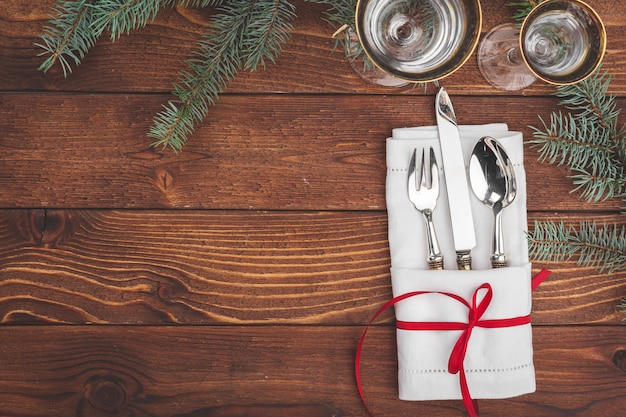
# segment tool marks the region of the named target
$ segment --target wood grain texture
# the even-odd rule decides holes
[[[48,417],[134,416],[209,417],[277,416],[302,417],[338,417],[367,415],[354,386],[354,352],[363,327],[271,326],[173,327],[64,326],[4,327],[2,354],[0,358],[0,414],[6,417],[42,416],[42,409]],[[625,349],[624,328],[615,326],[553,327],[534,328],[537,392],[508,400],[479,400],[482,417],[491,417],[535,415],[545,417],[619,417],[626,400],[626,377],[619,365]],[[426,415],[436,417],[463,416],[461,401],[404,402],[397,400],[395,333],[391,326],[376,326],[368,335],[363,354],[362,378],[367,401],[377,416],[405,416]],[[29,343],[35,337],[38,344]]]
[[[164,97],[138,95],[0,94],[0,107],[5,115],[0,119],[0,204],[5,207],[100,208],[156,208],[378,210],[385,208],[385,141],[394,127],[435,124],[433,97],[320,96],[292,95],[232,96],[224,98],[212,111],[206,123],[199,127],[181,154],[150,148],[151,140],[146,137],[152,119]],[[527,139],[533,137],[529,125],[542,126],[538,115],[548,118],[557,101],[543,98],[485,98],[457,97],[455,106],[461,124],[475,124],[506,120],[510,129],[522,131]],[[536,150],[527,148],[525,159],[529,189],[528,210],[619,210],[619,202],[614,200],[592,204],[585,203],[569,191],[573,188],[565,169],[538,163]]]
[[[192,56],[195,45],[211,15],[210,11],[178,8],[160,13],[154,23],[112,43],[106,33],[69,78],[64,79],[59,67],[55,67],[47,76],[36,70],[41,62],[40,49],[35,44],[46,23],[54,4],[52,0],[29,2],[10,0],[0,11],[0,90],[26,90],[110,92],[147,91],[170,92],[179,71],[184,68],[184,60]],[[339,93],[424,94],[421,89],[404,88],[400,89],[377,88],[361,80],[344,58],[341,49],[333,54],[334,41],[331,37],[335,30],[323,20],[325,7],[300,0],[295,2],[297,15],[291,37],[276,65],[269,65],[266,71],[242,72],[228,88],[228,92]],[[626,10],[618,3],[595,0],[588,2],[596,8],[607,26],[608,48],[604,67],[616,75],[612,88],[618,95],[626,94],[625,60],[623,52],[626,48],[626,30],[623,26]],[[456,73],[446,79],[444,85],[457,94],[483,94],[508,96],[512,93],[497,91],[479,76],[476,60],[472,58]],[[506,0],[483,1],[483,34],[500,23],[509,22],[513,9],[506,6]],[[543,95],[553,89],[542,83],[538,83],[518,95]],[[149,60],[136,58],[149,53]]]
[[[5,212],[4,230],[10,234],[11,224],[20,224],[18,235],[3,235],[1,240],[16,243],[2,258],[1,284],[4,302],[4,318],[6,322],[35,321],[80,323],[211,323],[350,322],[368,312],[377,298],[380,304],[389,297],[388,252],[385,232],[386,218],[380,214],[338,213],[298,213],[210,212],[171,213],[139,211],[124,212],[73,212],[49,211],[46,215],[45,232],[32,225],[41,214],[37,210],[24,216],[26,212]]]
[[[5,323],[116,323],[139,324],[179,323],[194,324],[258,323],[325,324],[365,324],[391,296],[386,212],[333,212],[173,211],[3,210],[0,214],[0,241],[4,242],[0,255],[0,316]],[[577,268],[573,261],[556,264],[535,264],[535,268],[548,267],[554,273],[534,294],[533,321],[542,324],[618,323],[622,316],[614,308],[626,291],[626,273],[605,274],[590,268]],[[597,222],[626,222],[622,215],[595,216]],[[573,225],[587,218],[582,215],[567,218]],[[530,221],[549,218],[532,216]]]
[[[181,153],[151,148],[147,133],[153,117],[171,97],[170,90],[211,16],[211,11],[178,8],[160,13],[153,23],[113,43],[104,36],[70,77],[64,79],[59,68],[40,73],[37,40],[57,0],[6,1],[0,11],[0,417],[366,417],[354,380],[354,357],[359,336],[375,311],[391,297],[385,202],[385,141],[394,127],[435,124],[433,98],[436,87],[391,89],[372,86],[358,78],[340,52],[333,53],[332,28],[322,19],[325,7],[297,0],[293,34],[275,66],[236,77]],[[480,401],[481,417],[620,417],[626,408],[626,327],[615,305],[626,296],[626,273],[611,274],[577,266],[575,261],[533,265],[552,269],[552,274],[532,295],[537,393],[506,400]],[[450,91],[461,124],[505,122],[528,138],[557,105],[552,88],[540,82],[516,94],[495,90],[481,78],[474,57],[455,74],[439,83]],[[461,401],[412,403],[397,400],[395,335],[391,310],[370,331],[364,351],[363,380],[368,401],[377,416],[465,416]],[[583,203],[577,198],[565,169],[539,163],[534,149],[525,146],[529,220],[598,221],[626,225],[619,202]],[[626,10],[618,0],[589,0],[606,22],[609,42],[604,68],[614,75],[611,88],[620,108],[626,106]],[[506,0],[483,1],[483,32],[510,19]]]

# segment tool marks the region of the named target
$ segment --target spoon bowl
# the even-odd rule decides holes
[[[501,144],[494,138],[485,136],[476,143],[471,156],[469,167],[470,181],[473,192],[479,200],[494,212],[494,223],[492,239],[492,250],[491,259],[492,267],[497,268],[508,266],[505,255],[501,212],[515,199],[517,187],[514,169],[511,161]]]

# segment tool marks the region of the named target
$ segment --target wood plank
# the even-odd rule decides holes
[[[365,324],[391,296],[386,212],[287,212],[209,211],[1,210],[0,215],[0,311],[1,322],[17,324],[33,323],[192,324]],[[533,295],[533,322],[540,324],[618,323],[625,317],[615,309],[620,299],[626,297],[626,272],[609,274],[575,266],[575,260],[558,264],[536,263],[535,268],[547,267],[554,273]],[[624,215],[595,215],[595,221],[626,225]],[[575,225],[588,218],[587,214],[558,216]],[[530,221],[552,218],[531,213]],[[391,311],[384,319],[392,320]]]
[[[91,50],[84,61],[67,80],[58,67],[45,76],[38,69],[41,49],[35,46],[54,5],[54,0],[44,0],[26,3],[18,0],[7,0],[0,14],[0,90],[90,91],[95,92],[157,91],[169,93],[180,69],[184,69],[184,60],[191,56],[195,45],[211,15],[208,10],[180,9],[160,12],[155,22],[113,43],[105,36]],[[298,0],[295,4],[298,16],[291,37],[276,65],[269,65],[266,71],[260,70],[254,73],[242,72],[228,88],[228,92],[353,93],[403,94],[424,94],[423,90],[410,88],[392,89],[375,87],[361,80],[354,72],[340,50],[333,54],[334,40],[330,37],[335,30],[323,20],[326,7]],[[618,95],[626,95],[626,61],[623,52],[626,48],[626,30],[623,26],[626,12],[618,0],[604,1],[590,1],[604,19],[608,35],[608,50],[603,67],[616,76],[611,89]],[[482,94],[511,96],[511,93],[495,90],[482,79],[475,58],[471,58],[458,72],[444,80],[444,85],[458,94]],[[505,2],[483,2],[483,33],[501,23],[509,22],[513,9],[505,6]],[[514,95],[542,95],[553,90],[542,82]],[[147,50],[150,54],[150,60],[139,59]]]
[[[339,51],[331,54],[333,29],[323,19],[324,6],[294,0],[298,15],[291,38],[276,66],[238,75],[180,155],[152,148],[146,135],[153,117],[170,98],[171,87],[210,17],[210,11],[178,8],[160,14],[153,23],[114,43],[103,38],[67,80],[57,67],[46,75],[37,70],[40,50],[34,44],[57,0],[24,1],[5,0],[0,13],[0,416],[17,416],[320,417],[367,416],[354,382],[354,354],[364,325],[391,296],[385,203],[385,139],[395,127],[434,124],[433,87],[384,89],[362,82]],[[538,392],[511,400],[480,400],[481,416],[610,417],[623,415],[626,402],[626,330],[616,304],[626,296],[626,272],[611,274],[577,266],[575,259],[557,264],[534,263],[534,270],[547,266],[553,273],[533,294],[533,333]],[[508,121],[510,128],[531,137],[530,125],[537,126],[554,108],[553,88],[541,83],[516,94],[497,91],[482,80],[474,56],[462,69],[440,83],[451,92],[461,124]],[[392,310],[387,312],[369,332],[364,352],[363,379],[367,400],[377,416],[465,416],[461,401],[412,403],[397,400],[395,335]],[[527,145],[525,159],[529,188],[529,220],[563,220],[572,224],[591,219],[626,226],[619,200],[583,204],[573,193],[567,170],[538,163],[536,152]],[[626,10],[619,0],[589,0],[605,20],[610,41],[604,67],[615,75],[610,91],[619,96],[618,107],[626,106]],[[510,17],[504,1],[485,1],[483,33]]]
[[[152,140],[146,137],[151,120],[167,97],[156,95],[0,94],[0,182],[0,200],[5,208],[187,208],[242,209],[379,210],[385,208],[385,141],[394,127],[435,124],[432,97],[327,96],[291,95],[229,96],[222,100],[179,155],[149,147]],[[456,97],[455,105],[461,125],[508,121],[510,130],[521,130],[527,139],[533,135],[528,125],[540,126],[539,115],[547,119],[557,100],[541,98],[492,98]],[[615,200],[595,204],[582,202],[571,191],[573,187],[564,169],[538,163],[536,151],[528,149],[525,158],[529,189],[528,210],[619,210],[620,202]]]
[[[354,352],[363,327],[276,327],[272,326],[242,327],[225,326],[213,327],[19,326],[3,328],[0,361],[0,413],[4,416],[41,416],[44,409],[48,417],[121,415],[194,417],[289,416],[317,417],[366,416],[354,383]],[[482,417],[536,415],[547,417],[613,417],[621,414],[626,399],[626,380],[624,376],[624,326],[556,327],[539,327],[534,328],[534,339],[537,392],[508,400],[479,400]],[[397,400],[395,333],[390,326],[376,326],[366,340],[362,367],[366,399],[377,417],[425,415],[436,417],[463,415],[461,401],[405,402]]]
[[[282,323],[341,323],[364,322],[377,305],[381,305],[390,297],[385,215],[378,213],[220,212],[88,211],[50,211],[2,211],[0,238],[4,243],[0,260],[0,309],[5,323],[45,322],[86,323]]]

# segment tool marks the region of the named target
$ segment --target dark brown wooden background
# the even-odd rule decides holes
[[[0,7],[0,318],[0,416],[55,416],[318,417],[367,415],[355,387],[353,363],[358,338],[373,313],[391,296],[384,191],[386,138],[394,127],[434,124],[433,100],[435,89],[384,89],[371,86],[355,75],[341,53],[331,53],[333,28],[323,21],[323,7],[299,1],[293,34],[277,64],[264,71],[240,74],[178,156],[168,150],[152,149],[146,135],[154,115],[170,97],[171,87],[208,19],[209,11],[179,9],[161,13],[153,24],[113,43],[103,38],[67,80],[57,68],[46,75],[37,71],[40,50],[34,44],[56,2],[7,0]],[[513,399],[480,402],[482,416],[626,416],[626,328],[615,305],[626,295],[626,276],[577,267],[575,261],[547,265],[554,273],[534,294],[533,317],[538,392]],[[450,91],[461,124],[507,121],[512,130],[522,130],[526,137],[556,106],[552,88],[540,83],[520,93],[497,92],[481,79],[474,57],[460,71],[440,83]],[[365,347],[363,372],[366,396],[377,416],[464,416],[460,401],[415,403],[397,401],[395,337],[391,313],[372,330]],[[535,150],[527,148],[525,161],[529,179],[528,218],[626,223],[617,202],[584,203],[574,194],[565,169],[539,164]],[[621,0],[591,1],[607,24],[609,46],[604,66],[614,77],[610,91],[626,106],[626,8]],[[484,0],[484,31],[509,20],[511,11],[502,0]]]

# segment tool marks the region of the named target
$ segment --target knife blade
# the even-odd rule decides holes
[[[457,256],[457,265],[460,270],[471,270],[471,249],[476,246],[476,240],[472,214],[471,210],[469,190],[465,165],[460,140],[460,135],[454,110],[449,95],[442,86],[437,94],[435,107],[446,187],[448,198],[454,245]]]

